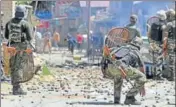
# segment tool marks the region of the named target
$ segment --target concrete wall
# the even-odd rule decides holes
[[[4,27],[5,25],[14,15],[15,5],[15,1],[8,1],[5,0],[1,1],[1,10],[4,14],[3,18],[2,19],[3,23],[2,24]]]

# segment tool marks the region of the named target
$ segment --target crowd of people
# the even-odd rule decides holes
[[[36,31],[34,27],[34,39],[33,39],[36,49],[37,52],[42,52],[44,53],[46,48],[48,48],[50,53],[51,53],[52,47],[54,47],[58,50],[60,50],[59,47],[61,47],[60,42],[62,37],[61,36],[57,30],[56,29],[52,35],[50,28],[46,29],[45,33],[41,34],[41,33]],[[69,32],[65,38],[63,37],[65,42],[67,42],[68,50],[73,54],[75,49],[77,49],[81,52],[84,48],[86,51],[87,47],[84,47],[84,44],[89,42],[88,41],[85,37],[82,36],[85,35],[78,32],[77,33]],[[97,33],[91,33],[89,40],[90,42],[90,52],[91,52],[96,49],[102,49],[103,45],[103,41],[104,41],[103,35],[99,32],[95,32]],[[43,47],[42,49],[44,50],[41,50],[41,45]]]

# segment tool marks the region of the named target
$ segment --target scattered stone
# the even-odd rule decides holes
[[[156,107],[156,105],[152,105],[152,107]]]
[[[15,99],[11,99],[11,101],[15,101]]]
[[[68,90],[63,90],[66,92],[68,92]]]
[[[141,97],[141,101],[144,101],[146,99],[142,98]]]
[[[107,98],[104,98],[104,100],[107,100]]]
[[[31,103],[34,103],[32,100]]]
[[[121,102],[121,106],[124,106],[123,102],[122,104]]]
[[[168,94],[169,93],[164,94],[167,96]]]
[[[109,103],[113,103],[112,99],[111,101],[110,99]]]

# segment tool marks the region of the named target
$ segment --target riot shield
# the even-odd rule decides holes
[[[149,32],[149,28],[150,29],[152,24],[158,22],[159,22],[159,18],[157,16],[154,16],[150,17],[147,21],[147,32]],[[159,51],[160,50],[161,50],[159,46],[157,45],[159,44],[153,43],[152,43],[149,49],[149,53],[153,56],[154,53],[155,53]],[[148,42],[150,43],[149,39]],[[153,54],[153,52],[153,50],[154,52]]]
[[[110,32],[109,32],[105,41],[105,45],[110,48],[123,45],[124,43],[128,43],[129,41],[129,31],[125,28],[112,28],[114,29],[110,30]]]
[[[20,82],[23,83],[28,81],[32,79],[35,74],[34,63],[34,59],[32,54],[28,54],[27,62],[23,68],[23,81]]]
[[[110,64],[109,65],[109,60],[110,60],[112,59],[108,59],[107,56],[109,56],[110,52],[110,50],[108,49],[112,48],[117,47],[117,48],[129,42],[130,42],[129,35],[129,31],[125,28],[113,28],[108,34],[105,40],[105,45],[103,51],[104,54],[102,59],[101,62],[101,70],[104,76],[104,78],[111,79],[113,79],[113,76],[112,75],[114,71],[116,74],[117,67],[116,69],[116,65]],[[111,71],[113,72],[108,72]],[[118,71],[117,73],[119,73]]]
[[[10,47],[12,46],[8,47],[7,48],[7,52],[8,52],[10,56],[9,61],[10,72],[12,72],[9,74],[13,75],[11,74],[15,75],[16,73],[19,74],[20,74],[20,78],[19,78],[15,81],[14,80],[14,84],[15,82],[20,83],[23,83],[28,81],[32,79],[35,74],[34,62],[32,49],[29,48],[25,50],[17,50],[22,47],[18,47],[14,48],[14,46]],[[13,76],[12,78],[14,78]]]
[[[147,30],[148,32],[150,28],[153,23],[158,22],[159,22],[159,18],[157,16],[154,16],[150,17],[147,21]]]

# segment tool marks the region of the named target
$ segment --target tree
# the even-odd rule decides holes
[[[17,3],[15,4],[20,5],[28,5],[33,1],[27,0],[20,1],[22,0],[20,0],[15,2]]]

